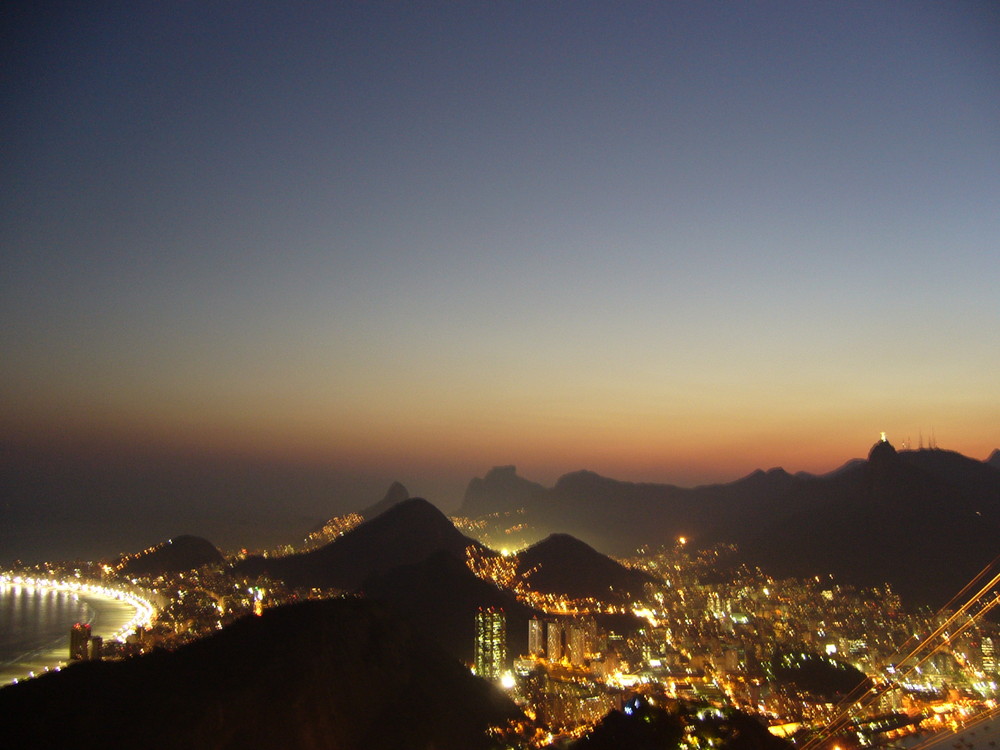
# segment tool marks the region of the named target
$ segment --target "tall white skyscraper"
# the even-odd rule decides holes
[[[544,656],[545,652],[545,622],[536,617],[529,620],[528,646],[530,655],[535,656]]]
[[[558,661],[562,659],[563,653],[563,625],[558,622],[547,622],[547,644],[546,655],[548,660],[553,661]]]

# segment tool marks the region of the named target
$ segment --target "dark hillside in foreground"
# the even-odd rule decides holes
[[[465,663],[472,663],[474,649],[475,615],[480,608],[495,607],[503,610],[506,616],[507,650],[509,660],[528,652],[528,621],[534,617],[545,620],[559,619],[564,616],[545,614],[522,603],[511,593],[475,576],[465,564],[446,554],[440,553],[419,563],[397,568],[369,579],[363,588],[364,595],[388,604],[404,619],[411,623],[448,652]],[[597,614],[598,623],[628,636],[647,622],[629,614]]]
[[[508,699],[373,602],[358,599],[314,601],[280,608],[240,621],[213,636],[172,653],[160,652],[123,662],[89,662],[0,690],[0,715],[4,716],[2,741],[5,747],[89,750],[130,747],[200,750],[331,750],[470,749],[490,747],[484,730],[520,713]]]
[[[392,570],[369,579],[363,588],[364,595],[389,604],[405,618],[457,659],[470,664],[473,658],[476,612],[481,608],[493,607],[502,609],[506,613],[507,645],[509,657],[527,653],[528,619],[542,614],[517,601],[513,594],[475,576],[464,563],[445,553],[439,553],[424,561]]]

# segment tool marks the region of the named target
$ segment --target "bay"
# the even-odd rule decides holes
[[[11,583],[0,585],[0,686],[42,673],[46,670],[66,665],[68,658],[70,628],[77,622],[90,624],[94,635],[109,638],[118,632],[135,614],[135,608],[128,604],[109,597]]]

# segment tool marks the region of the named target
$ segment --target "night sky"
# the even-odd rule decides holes
[[[731,480],[761,466],[822,472],[866,451],[884,429],[895,446],[927,440],[982,460],[1000,444],[1000,18],[996,4],[952,2],[822,3],[270,3],[242,2],[14,3],[3,11],[0,327],[0,423],[9,443],[126,446],[300,466],[406,484],[412,491],[454,505],[467,481],[496,464],[516,463],[524,476],[547,483],[580,467],[618,478],[690,484]]]

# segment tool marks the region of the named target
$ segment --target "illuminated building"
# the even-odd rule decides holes
[[[571,664],[575,666],[582,666],[587,652],[587,634],[584,628],[577,623],[567,629],[566,646],[567,655]]]
[[[982,661],[983,671],[989,675],[993,675],[997,673],[997,657],[995,649],[995,640],[991,637],[987,636],[982,638],[981,648],[982,654]]]
[[[531,619],[528,624],[529,626],[528,640],[529,654],[533,656],[543,656],[545,653],[545,640],[544,635],[545,625],[544,621],[540,620],[536,617]]]
[[[87,624],[76,623],[71,629],[70,634],[69,660],[87,660],[89,655],[89,643],[91,636],[91,626]]]
[[[546,656],[551,661],[560,661],[563,655],[563,627],[561,623],[555,622],[547,622],[547,643]]]
[[[480,609],[476,615],[475,668],[476,674],[486,679],[493,680],[499,680],[506,667],[506,628],[505,615],[501,609],[492,608]]]

